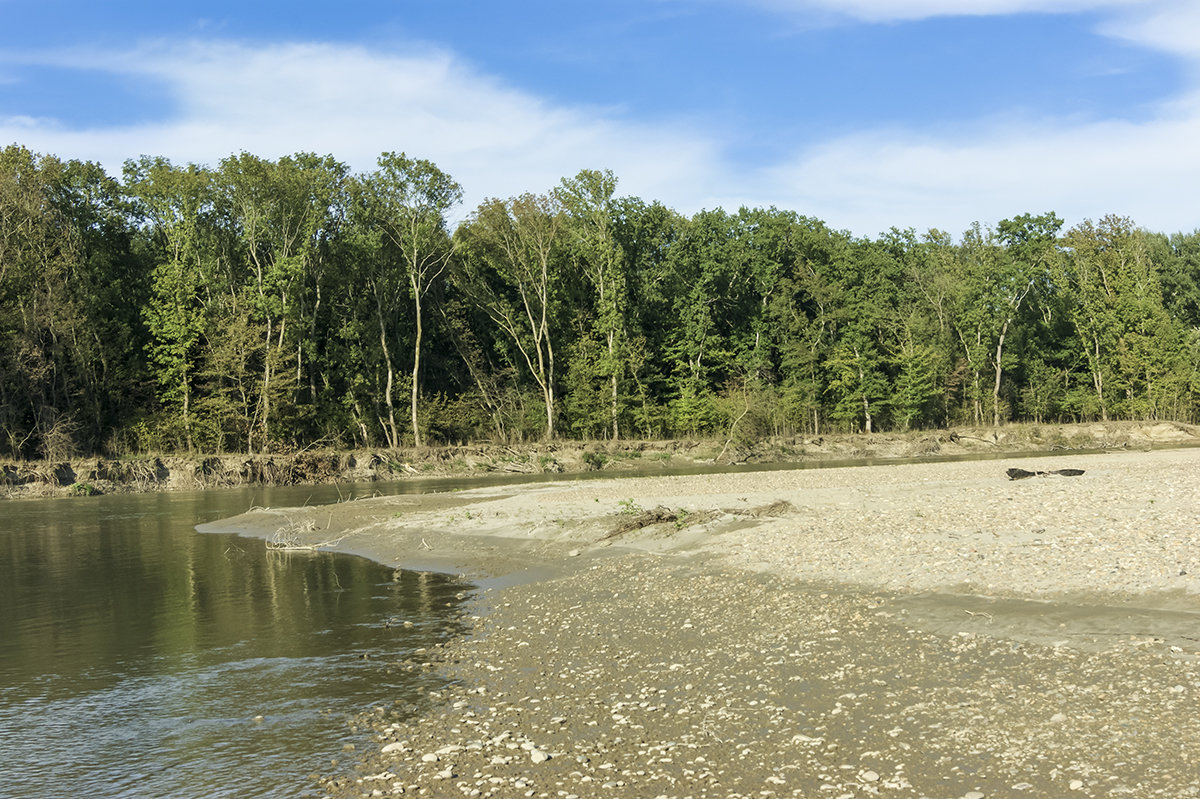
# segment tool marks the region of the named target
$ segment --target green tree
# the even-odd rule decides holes
[[[617,239],[613,196],[618,181],[611,171],[583,170],[571,179],[563,179],[554,193],[567,214],[568,222],[565,229],[577,267],[585,277],[594,294],[593,321],[595,332],[603,343],[603,354],[593,360],[609,383],[611,436],[614,440],[620,438],[621,397],[621,380],[626,370],[624,351],[626,336],[625,316],[628,303],[628,277],[625,257]]]
[[[891,323],[896,318],[899,301],[896,290],[901,267],[892,252],[898,245],[899,231],[893,231],[893,240],[856,242],[848,260],[837,263],[841,301],[834,314],[831,351],[826,364],[830,378],[826,391],[833,402],[829,417],[852,428],[860,428],[868,433],[875,432],[880,423],[886,423],[893,391],[886,343],[893,330]]]
[[[465,294],[476,304],[511,342],[540,391],[545,413],[545,439],[553,439],[556,434],[556,345],[562,302],[561,237],[565,216],[556,198],[528,194],[506,201],[486,200],[457,232],[462,249],[456,281]]]
[[[1097,222],[1085,221],[1067,233],[1064,242],[1068,250],[1060,275],[1069,292],[1069,312],[1081,342],[1091,379],[1094,403],[1090,410],[1106,422],[1112,415],[1127,416],[1158,415],[1170,407],[1180,407],[1191,378],[1184,365],[1189,359],[1181,328],[1164,311],[1158,270],[1150,256],[1150,239],[1127,218],[1109,215]]]
[[[245,310],[260,328],[261,354],[254,357],[260,376],[250,429],[263,452],[295,426],[298,388],[303,370],[304,289],[321,256],[323,239],[334,224],[330,217],[336,213],[346,169],[332,158],[303,153],[274,162],[245,153],[223,160],[217,176],[222,211],[227,215],[226,223],[237,238],[233,283],[237,287],[233,302],[227,309],[234,320]]]
[[[124,188],[134,198],[136,212],[150,224],[157,246],[149,300],[142,313],[151,336],[150,359],[158,386],[158,398],[169,419],[177,419],[182,442],[189,451],[194,448],[194,396],[201,342],[206,326],[206,293],[212,290],[215,279],[212,246],[213,181],[211,172],[194,164],[178,168],[165,158],[144,156],[136,161],[127,161],[124,170]]]
[[[629,306],[627,311],[626,370],[634,385],[630,397],[630,427],[646,438],[663,437],[668,422],[664,400],[668,392],[670,366],[665,355],[669,339],[675,327],[672,312],[674,298],[670,254],[679,234],[682,217],[660,203],[648,204],[637,198],[628,197],[616,200],[616,236],[626,258],[629,280]]]
[[[794,253],[785,269],[767,310],[771,328],[778,340],[783,412],[790,423],[810,430],[815,435],[819,435],[827,418],[826,394],[829,377],[827,370],[835,335],[839,329],[840,309],[844,302],[844,291],[839,276],[851,255],[851,243],[848,235],[831,231],[821,221],[798,217],[793,231]]]
[[[64,381],[63,361],[79,317],[66,289],[68,276],[81,256],[81,241],[63,213],[54,205],[54,196],[64,179],[65,165],[55,157],[37,155],[14,144],[0,151],[0,359],[0,401],[2,405],[6,449],[17,458],[37,451],[48,457],[71,453],[74,448],[74,424],[67,405],[69,386]]]
[[[384,253],[380,266],[382,270],[398,269],[407,279],[409,298],[413,305],[413,350],[410,393],[410,415],[414,445],[421,446],[422,437],[419,421],[419,391],[425,316],[424,303],[435,283],[444,275],[454,245],[446,229],[446,214],[462,200],[462,187],[430,161],[410,158],[403,153],[387,152],[377,158],[378,169],[360,180],[360,208],[365,226],[377,233]],[[379,275],[376,280],[377,311],[382,319],[384,298],[396,296],[386,277]],[[388,404],[390,409],[392,385],[391,359],[389,354]],[[392,445],[398,444],[394,416],[390,421]],[[381,344],[387,349],[381,320]]]

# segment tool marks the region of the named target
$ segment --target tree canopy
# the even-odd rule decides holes
[[[14,144],[0,153],[0,453],[17,458],[166,451],[272,451],[312,446],[365,447],[568,437],[762,436],[941,427],[957,424],[1141,419],[1197,420],[1200,406],[1200,233],[1154,234],[1115,214],[1069,228],[1054,212],[1024,213],[961,233],[893,229],[871,240],[832,229],[818,219],[775,208],[710,209],[686,217],[656,202],[620,195],[615,174],[587,168],[540,192],[485,200],[452,229],[447,220],[464,189],[431,161],[385,152],[372,172],[357,174],[334,157],[303,153],[272,160],[241,152],[212,167],[146,156],[127,162],[119,179],[94,164],[38,154]]]

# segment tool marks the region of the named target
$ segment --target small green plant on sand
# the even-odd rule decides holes
[[[623,500],[619,501],[618,504],[621,508],[621,513],[629,515],[637,515],[643,512],[643,508],[631,498]]]
[[[93,496],[101,494],[101,491],[95,486],[89,483],[74,483],[70,488],[71,494],[77,496]]]

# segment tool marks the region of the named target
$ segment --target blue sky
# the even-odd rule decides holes
[[[610,168],[620,179],[619,192],[662,201],[685,214],[716,206],[771,205],[798,211],[859,235],[874,236],[892,226],[960,232],[971,224],[1053,209],[1072,223],[1110,213],[1126,214],[1147,228],[1170,232],[1200,228],[1200,2],[1175,0],[611,0],[605,3],[537,2],[240,2],[174,3],[0,0],[0,140],[65,157],[98,160],[115,173],[125,159],[145,154],[210,164],[243,149],[269,158],[299,151],[329,153],[364,171],[384,149],[430,159],[457,178],[467,191],[462,216],[486,197],[545,191],[581,168]]]

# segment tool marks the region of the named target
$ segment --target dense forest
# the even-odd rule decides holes
[[[817,219],[774,208],[700,211],[689,218],[657,203],[619,195],[613,174],[587,169],[542,193],[486,201],[474,210],[461,208],[462,188],[429,161],[385,152],[373,172],[357,174],[332,157],[303,153],[270,161],[244,152],[211,167],[142,156],[113,178],[96,164],[56,158],[12,144],[0,157],[0,456],[54,459],[93,453],[284,451],[307,447],[378,447],[485,440],[645,438],[873,431],[984,423],[1142,419],[1197,420],[1200,404],[1200,231],[1166,236],[1114,215],[1066,229],[1055,213],[1025,214],[960,233],[896,229],[870,240],[831,229]]]

